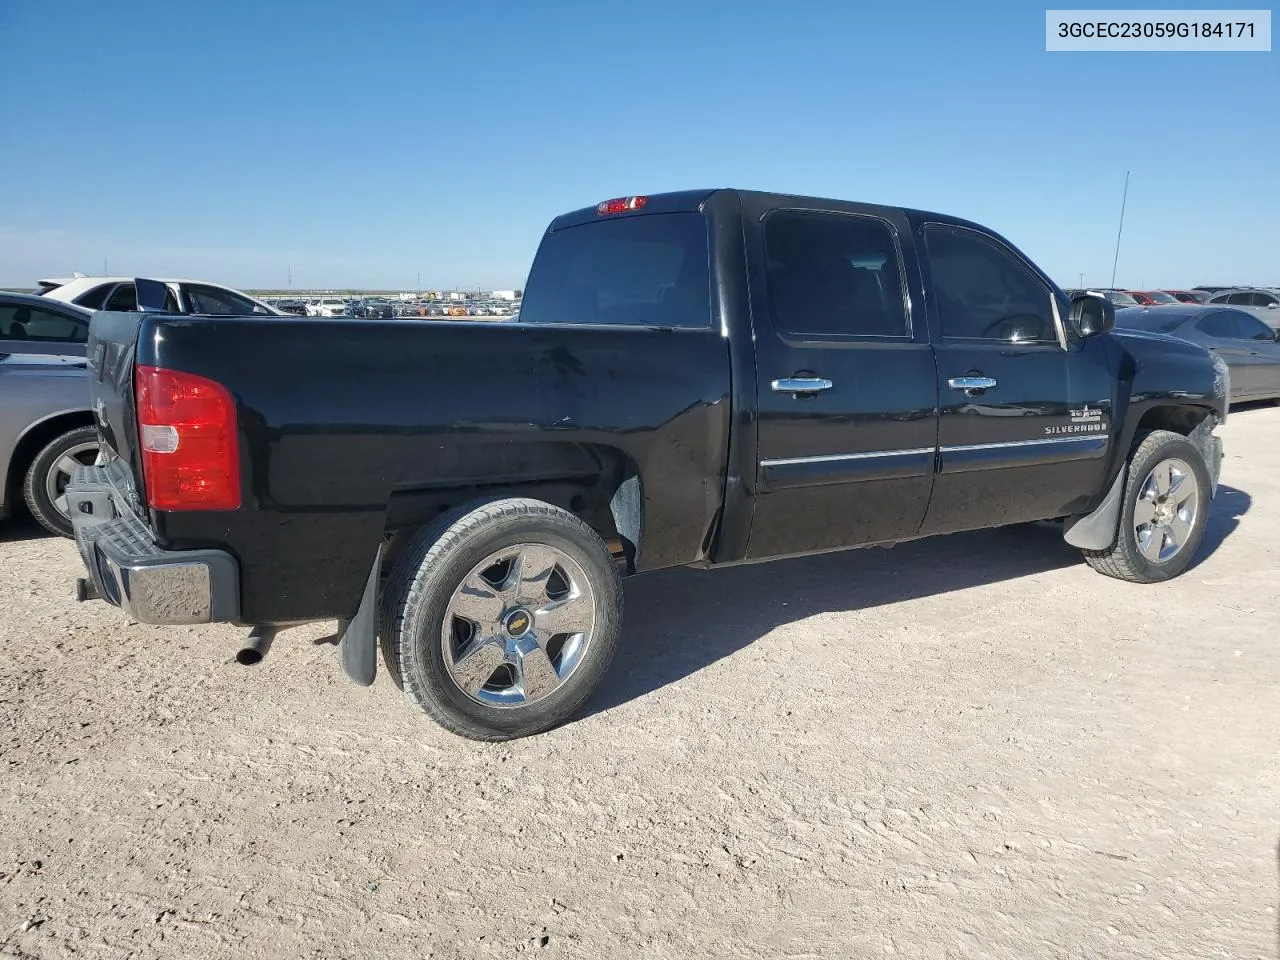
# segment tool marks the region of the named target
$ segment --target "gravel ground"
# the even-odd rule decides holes
[[[1136,587],[1094,575],[1048,526],[1023,527],[719,572],[672,571],[631,581],[622,655],[586,717],[548,735],[492,747],[452,738],[412,710],[383,674],[370,690],[347,684],[320,627],[285,632],[260,668],[231,662],[243,630],[129,626],[112,607],[72,602],[75,548],[17,523],[0,528],[0,804],[0,957],[20,957],[604,957],[1243,958],[1276,957],[1280,678],[1277,577],[1280,573],[1280,410],[1263,406],[1234,413],[1223,432],[1229,456],[1200,563],[1172,584]]]

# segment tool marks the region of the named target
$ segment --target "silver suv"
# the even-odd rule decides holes
[[[1215,292],[1207,302],[1213,304],[1225,304],[1248,311],[1273,327],[1280,327],[1280,291],[1267,288],[1235,288]]]

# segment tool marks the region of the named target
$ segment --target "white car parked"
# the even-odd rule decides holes
[[[341,298],[327,297],[313,301],[307,310],[310,316],[327,318],[346,317],[348,308],[347,301]]]
[[[229,316],[263,315],[274,316],[288,316],[284,312],[236,290],[204,281],[184,280],[163,280],[169,291],[165,305],[175,313]],[[47,279],[38,281],[41,295],[53,300],[70,303],[93,310],[133,311],[138,309],[133,277],[95,277],[77,276],[72,278]]]

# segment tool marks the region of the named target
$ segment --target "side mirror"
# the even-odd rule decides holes
[[[160,281],[136,277],[134,283],[138,310],[142,312],[170,312],[165,303],[169,298],[169,290],[166,284]]]
[[[1111,332],[1115,326],[1115,307],[1110,301],[1099,295],[1084,293],[1073,297],[1070,306],[1069,319],[1072,326],[1083,338]]]

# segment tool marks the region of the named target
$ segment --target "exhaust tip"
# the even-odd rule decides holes
[[[253,666],[259,664],[264,658],[270,649],[278,628],[272,626],[260,625],[253,628],[245,645],[239,649],[235,656],[235,661],[242,666]]]

